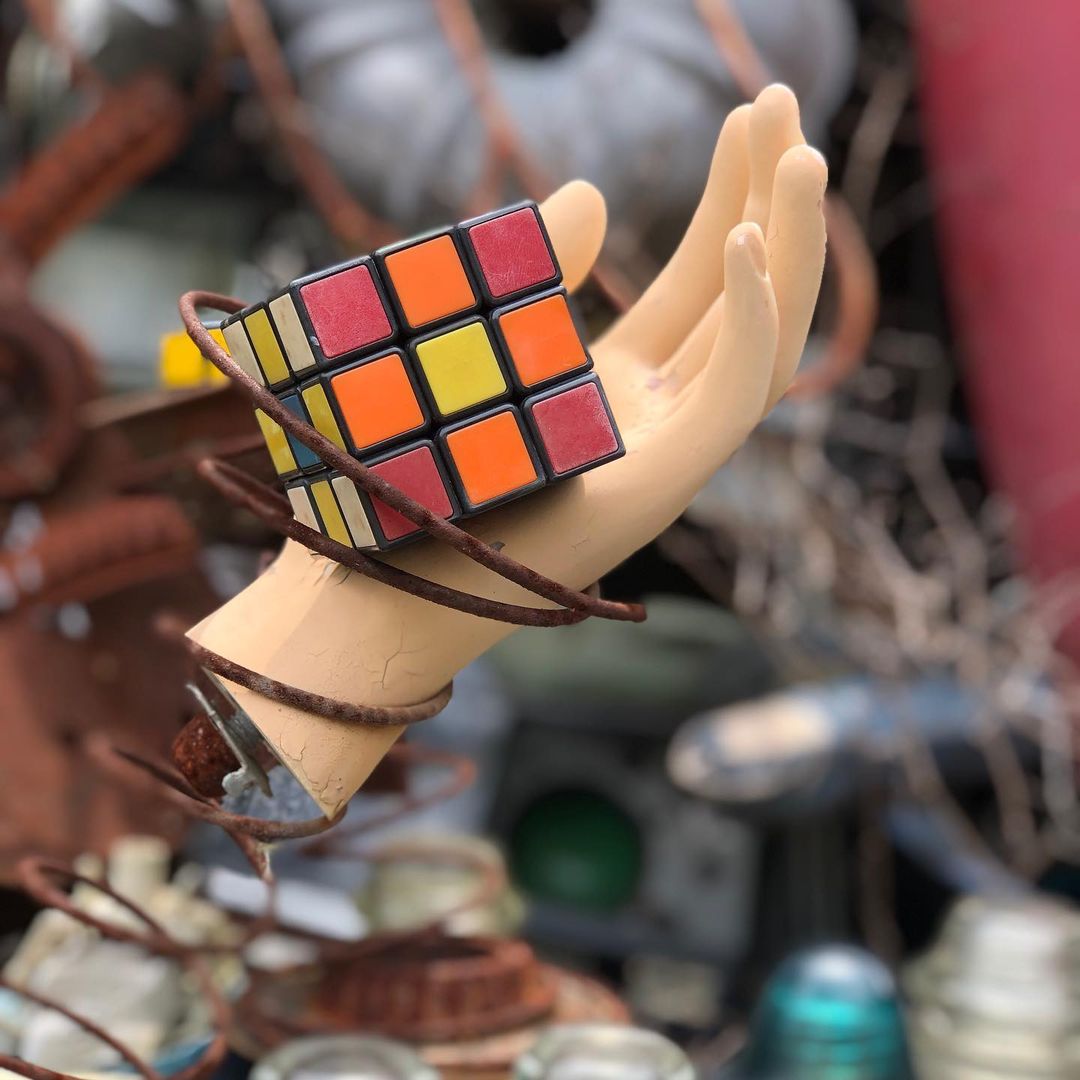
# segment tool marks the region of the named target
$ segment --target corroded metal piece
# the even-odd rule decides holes
[[[539,965],[539,974],[551,991],[550,1007],[530,1021],[483,1034],[469,1034],[467,1022],[457,1026],[444,1018],[445,1035],[424,1040],[414,1031],[398,1036],[417,1045],[424,1060],[439,1070],[445,1080],[475,1080],[479,1077],[508,1077],[512,1062],[534,1043],[540,1030],[547,1025],[590,1022],[620,1024],[629,1023],[628,1007],[610,990],[589,977],[548,965]],[[319,989],[318,973],[312,968],[258,977],[252,991],[238,1004],[232,1043],[244,1055],[256,1058],[277,1045],[299,1035],[333,1031],[327,1016],[316,1016],[310,1004]],[[467,995],[469,983],[459,984],[459,991]]]
[[[29,544],[0,550],[0,586],[4,598],[0,605],[9,614],[27,606],[72,603],[89,603],[124,588],[170,575],[193,565],[197,547],[196,534],[172,499],[154,496],[131,496],[106,499],[47,519],[39,535]]]
[[[521,1026],[548,1015],[554,1003],[555,988],[551,977],[525,942],[499,939],[438,937],[413,940],[357,962],[346,959],[327,964],[310,1013],[315,1022],[335,1028],[350,1026],[416,1041],[437,1041],[449,1038],[476,1037]]]
[[[162,76],[149,71],[120,86],[108,90],[95,112],[63,133],[31,161],[0,196],[0,229],[10,249],[30,265],[37,262],[64,236],[80,224],[97,216],[109,202],[173,158],[187,135],[191,110],[182,95]]]
[[[205,713],[198,713],[180,732],[173,741],[170,753],[171,759],[183,775],[200,795],[209,798],[221,798],[224,794],[224,778],[238,768],[240,763],[213,723]]]
[[[241,1024],[261,1046],[270,1046],[296,1035],[361,1029],[415,1042],[432,1043],[479,1038],[528,1026],[550,1016],[556,1004],[557,982],[551,969],[539,963],[530,947],[521,941],[484,938],[457,938],[431,931],[380,935],[317,965],[293,969],[286,973],[260,974],[238,1007]]]

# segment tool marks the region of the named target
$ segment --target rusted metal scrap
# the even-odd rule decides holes
[[[163,560],[153,578],[112,590],[84,604],[76,602],[24,605],[19,613],[0,618],[0,684],[4,689],[4,750],[0,757],[0,880],[11,880],[15,860],[33,850],[70,858],[83,851],[103,851],[117,837],[133,831],[157,833],[176,842],[185,825],[182,815],[120,785],[109,784],[86,757],[82,741],[90,731],[106,733],[121,745],[159,751],[185,718],[188,707],[182,670],[174,647],[146,632],[156,611],[164,604],[197,618],[213,606],[214,600],[188,554],[173,549],[170,575]],[[98,588],[104,578],[91,569],[71,584]]]
[[[216,600],[196,563],[199,541],[176,500],[155,492],[155,479],[129,438],[130,419],[102,409],[95,361],[76,336],[36,309],[26,292],[29,272],[64,236],[175,157],[188,135],[197,103],[160,73],[149,69],[119,85],[98,78],[82,81],[88,112],[26,161],[0,196],[0,476],[0,683],[4,688],[5,751],[0,756],[0,879],[10,879],[15,858],[33,848],[62,857],[104,849],[115,836],[136,829],[178,838],[185,818],[172,806],[146,803],[139,793],[106,782],[82,749],[87,733],[102,733],[124,746],[147,753],[163,751],[188,714],[184,658],[149,630],[162,607],[193,623],[213,607]],[[166,458],[166,470],[184,461],[187,439],[235,437],[237,408],[222,410],[200,400],[184,411],[183,422],[158,426],[153,454]]]
[[[36,263],[63,237],[79,225],[98,216],[110,202],[173,158],[188,135],[191,109],[183,96],[165,77],[149,70],[120,86],[106,88],[96,109],[85,119],[72,126],[28,162],[0,198],[0,228],[12,253],[17,253],[29,267]]]
[[[479,938],[459,938],[441,935],[405,942],[386,952],[355,961],[327,962],[312,1014],[333,1028],[353,1027],[420,1042],[484,1036],[533,1022],[551,1013],[555,996],[554,981],[528,945],[521,941]]]
[[[361,943],[362,956],[347,957],[285,972],[254,972],[252,988],[237,1005],[231,1042],[244,1054],[256,1058],[294,1036],[361,1030],[377,1032],[417,1045],[423,1057],[449,1078],[508,1077],[513,1060],[534,1042],[539,1028],[547,1024],[593,1022],[628,1023],[629,1011],[614,993],[591,979],[540,962],[524,942],[474,938],[458,939],[430,933],[410,941],[391,935]]]
[[[71,446],[49,459],[53,468],[7,473],[12,482],[0,504],[0,684],[3,688],[5,748],[0,757],[0,880],[10,880],[15,860],[31,849],[64,857],[105,849],[114,838],[132,830],[154,832],[176,841],[185,822],[174,809],[151,805],[125,789],[106,784],[82,751],[87,732],[106,732],[120,744],[147,751],[162,749],[186,718],[188,703],[184,688],[184,661],[173,646],[147,631],[163,606],[194,622],[217,602],[196,562],[199,548],[196,534],[173,499],[160,495],[122,495],[113,490],[115,479],[133,459],[121,434],[108,428],[86,435],[78,418],[90,384],[74,368],[65,375],[77,409],[62,420],[71,429],[52,446]],[[7,404],[14,413],[40,405],[23,446],[24,460],[56,418],[50,400],[14,396]],[[5,408],[0,433],[9,431]],[[48,480],[46,492],[35,491]]]
[[[121,589],[185,569],[193,563],[198,544],[193,530],[173,500],[156,496],[132,496],[103,499],[93,504],[43,519],[39,532],[27,543],[18,542],[0,550],[0,609],[10,613],[34,606],[89,603]]]
[[[71,464],[81,437],[78,410],[97,389],[91,358],[74,337],[32,307],[27,300],[17,300],[0,304],[0,500],[24,498],[54,489],[62,471]],[[5,269],[0,259],[0,276]]]

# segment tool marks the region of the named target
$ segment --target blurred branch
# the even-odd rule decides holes
[[[482,30],[469,0],[432,0],[446,40],[472,90],[474,101],[487,129],[489,140],[488,158],[472,202],[477,213],[501,202],[500,181],[506,166],[510,167],[526,194],[539,203],[554,191],[555,183],[534,160],[523,144],[512,117],[506,109],[499,96]],[[593,269],[593,278],[616,311],[625,313],[638,297],[639,291],[622,272],[601,255]]]
[[[864,230],[868,228],[874,199],[880,180],[884,162],[908,103],[912,88],[911,72],[906,64],[898,64],[884,69],[876,76],[868,99],[860,114],[850,142],[847,160],[840,185],[855,219]]]
[[[768,68],[729,0],[695,0],[699,14],[713,38],[717,48],[728,64],[736,83],[747,98],[752,100],[772,79]]]
[[[802,399],[825,395],[843,382],[864,362],[879,314],[879,286],[876,264],[863,232],[849,206],[837,196],[828,196],[824,207],[837,299],[833,325],[826,339],[822,355],[813,367],[799,374],[789,391],[788,396]]]
[[[262,0],[228,0],[228,11],[232,27],[293,171],[309,199],[332,233],[347,251],[362,251],[397,238],[395,231],[360,204],[347,188],[315,138],[307,109],[297,92]]]
[[[921,179],[879,211],[875,205],[885,162],[910,101],[913,71],[905,50],[864,48],[866,100],[853,126],[841,183],[847,202],[830,196],[826,213],[837,306],[819,364],[800,376],[789,398],[818,398],[813,404],[789,405],[779,424],[756,434],[727,470],[746,474],[719,508],[694,512],[713,534],[675,526],[660,543],[709,593],[731,603],[769,644],[788,678],[835,668],[837,650],[854,669],[869,672],[903,693],[906,680],[921,671],[944,672],[963,684],[980,704],[971,726],[995,797],[1002,856],[956,801],[915,717],[897,732],[894,750],[913,797],[934,810],[960,846],[1033,879],[1063,850],[1080,859],[1080,820],[1073,717],[1080,705],[1073,672],[1064,677],[1052,644],[1056,629],[1080,611],[1080,578],[1030,590],[1011,567],[1007,518],[992,497],[970,510],[947,463],[955,382],[941,335],[889,327],[876,334],[880,284],[865,234],[895,239],[910,222],[908,203],[921,215],[928,186]],[[701,16],[748,98],[754,96],[770,77],[729,0],[696,0]],[[864,929],[888,949],[889,921],[865,879],[882,858],[865,812],[860,846]],[[1043,749],[1042,787],[1028,774],[1014,738],[1021,730]],[[845,391],[821,398],[845,381]],[[1054,827],[1041,827],[1045,811]]]

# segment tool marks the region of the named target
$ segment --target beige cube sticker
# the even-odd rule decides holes
[[[307,487],[302,484],[287,488],[287,494],[296,520],[310,528],[316,531],[321,531],[320,526]]]
[[[286,293],[269,302],[269,309],[279,337],[285,349],[289,365],[296,374],[315,368],[316,361],[291,295]]]
[[[256,359],[255,355],[242,322],[238,320],[223,327],[222,332],[229,354],[244,371],[261,385],[265,385],[265,379]]]
[[[356,547],[362,549],[376,546],[375,538],[368,519],[367,513],[359,497],[355,484],[348,477],[338,476],[331,481],[340,507]]]

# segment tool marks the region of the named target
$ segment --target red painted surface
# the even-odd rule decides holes
[[[596,385],[590,382],[534,404],[532,415],[553,470],[561,474],[598,460],[618,450],[618,442]]]
[[[965,378],[991,477],[1016,507],[1019,546],[1031,569],[1044,580],[1080,568],[1080,362],[1080,110],[1080,4],[1075,0],[1043,0],[1035,5],[1006,0],[919,0],[914,4],[922,78],[920,96],[939,211],[940,236],[950,297],[964,352]],[[1073,630],[1068,651],[1080,656],[1080,636]]]
[[[334,358],[389,338],[392,333],[392,327],[367,265],[360,265],[300,287],[300,293],[322,351],[327,358]]]
[[[499,298],[551,280],[556,276],[556,269],[545,241],[535,212],[528,207],[474,226],[468,230],[468,236],[492,296]]]
[[[371,467],[371,471],[392,483],[406,494],[441,516],[448,518],[453,515],[453,506],[449,498],[442,478],[429,447],[422,446]],[[417,526],[379,499],[373,498],[372,502],[380,525],[389,541],[395,540],[417,531]]]

